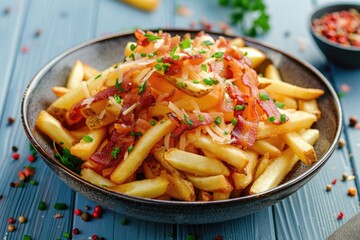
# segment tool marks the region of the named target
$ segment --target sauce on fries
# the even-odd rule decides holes
[[[202,31],[192,38],[188,33],[181,37],[160,31],[156,33],[135,30],[136,42],[129,42],[124,50],[125,60],[116,64],[101,72],[80,61],[76,61],[69,77],[66,87],[56,86],[52,89],[58,98],[45,110],[41,111],[36,122],[37,127],[54,141],[68,155],[66,165],[71,168],[79,168],[81,176],[88,181],[110,190],[139,197],[189,201],[202,201],[221,200],[248,194],[256,194],[277,186],[299,159],[305,164],[311,164],[317,160],[314,145],[319,136],[319,130],[309,128],[322,115],[315,100],[323,94],[323,90],[302,88],[282,81],[281,75],[276,67],[270,63],[265,69],[263,78],[259,78],[256,69],[266,59],[266,55],[258,49],[244,46],[241,39],[214,38]],[[68,161],[76,158],[79,165]],[[60,151],[56,154],[62,160]]]

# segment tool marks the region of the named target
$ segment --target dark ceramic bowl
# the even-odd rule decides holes
[[[198,224],[223,221],[238,218],[256,212],[273,204],[295,192],[312,178],[324,164],[334,150],[341,131],[341,111],[339,101],[335,92],[330,83],[313,67],[281,51],[249,38],[244,38],[248,45],[256,47],[265,52],[268,56],[279,69],[284,80],[300,86],[320,88],[325,91],[325,95],[320,98],[318,102],[323,117],[313,127],[320,129],[320,138],[315,146],[319,160],[311,166],[305,166],[299,163],[278,187],[259,194],[221,201],[205,202],[187,202],[156,200],[137,198],[109,191],[88,182],[67,168],[54,158],[51,141],[35,127],[36,119],[41,109],[46,109],[55,98],[51,91],[52,86],[64,86],[68,75],[75,61],[79,59],[99,69],[104,69],[123,58],[123,49],[128,41],[134,41],[134,34],[116,34],[93,40],[69,50],[57,57],[42,68],[34,77],[24,94],[21,111],[23,124],[26,134],[45,162],[68,186],[92,200],[113,210],[126,215],[145,220],[167,223]],[[181,30],[165,30],[173,34],[183,35],[188,32],[196,35],[195,31]],[[211,33],[215,38],[220,35],[216,33]]]
[[[360,68],[360,47],[347,47],[330,41],[326,38],[314,32],[312,25],[313,20],[318,19],[325,15],[327,13],[335,12],[344,10],[355,9],[360,12],[360,5],[358,4],[344,3],[339,4],[323,6],[317,9],[311,14],[309,26],[311,34],[315,42],[319,48],[327,58],[329,60],[339,66],[346,68]]]

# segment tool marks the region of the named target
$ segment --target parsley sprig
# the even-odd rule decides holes
[[[270,28],[269,19],[270,18],[266,10],[266,6],[263,0],[218,0],[219,6],[230,7],[233,9],[232,13],[230,17],[231,19],[231,23],[235,25],[241,24],[241,29],[243,34],[254,37],[268,32]]]
[[[65,148],[62,149],[62,154],[57,150],[55,141],[53,141],[53,147],[55,151],[55,157],[56,157],[61,160],[62,163],[71,170],[79,174],[80,172],[80,167],[83,162],[82,160],[76,157],[71,154],[69,149]]]

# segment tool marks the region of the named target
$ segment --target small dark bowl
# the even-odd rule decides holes
[[[35,127],[36,119],[41,109],[46,109],[55,98],[51,91],[52,86],[63,86],[75,61],[79,59],[99,69],[104,69],[123,58],[123,49],[128,41],[134,41],[134,34],[115,34],[90,41],[65,52],[44,66],[34,77],[24,94],[21,109],[22,120],[26,134],[45,162],[68,186],[92,200],[120,213],[148,221],[183,224],[199,224],[224,221],[241,217],[256,212],[273,204],[295,192],[311,179],[325,163],[335,148],[340,135],[342,122],[340,105],[336,94],[330,83],[313,67],[281,51],[249,38],[244,38],[247,45],[256,47],[265,52],[268,56],[279,69],[284,80],[305,87],[311,87],[323,89],[326,93],[317,101],[323,117],[313,127],[320,129],[320,137],[315,147],[319,160],[311,166],[305,166],[299,162],[278,187],[259,194],[220,201],[206,202],[188,202],[145,199],[133,197],[109,191],[86,181],[60,163],[54,156],[51,141]],[[165,30],[173,35],[178,34],[182,36],[188,32],[194,35],[197,32],[190,30]],[[216,33],[211,33],[215,38],[220,35]]]
[[[326,37],[321,36],[314,32],[312,25],[313,20],[318,19],[325,15],[327,13],[335,12],[344,10],[355,9],[360,12],[360,4],[344,3],[340,4],[328,5],[321,7],[317,9],[311,14],[309,26],[311,34],[315,42],[319,48],[328,59],[329,60],[339,66],[352,69],[356,68],[360,68],[360,47],[347,47],[340,44],[329,41]]]

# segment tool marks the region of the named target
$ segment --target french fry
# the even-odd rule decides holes
[[[86,138],[82,138],[77,144],[73,145],[70,149],[71,154],[78,157],[84,161],[88,159],[98,148],[103,141],[106,135],[107,130],[103,127],[104,128],[99,128],[94,130],[90,130],[84,137]]]
[[[198,201],[211,201],[212,199],[212,198],[211,194],[205,191],[201,191],[203,190],[199,191],[197,198]]]
[[[52,87],[52,90],[54,94],[58,97],[60,97],[64,95],[70,91],[68,88],[60,86],[56,86]]]
[[[204,156],[188,152],[183,151],[175,148],[171,148],[164,154],[164,158],[175,168],[179,170],[191,173],[197,176],[209,176],[223,174],[221,175],[229,176],[230,173],[228,169],[222,162],[218,160],[213,158],[209,158]]]
[[[84,75],[83,65],[82,65],[81,61],[77,60],[74,65],[67,80],[66,88],[70,89],[74,89],[80,86],[80,83],[83,81]]]
[[[251,47],[243,47],[238,49],[245,54],[251,61],[251,66],[252,68],[256,68],[258,66],[266,59],[266,55],[261,51],[255,48]]]
[[[158,177],[153,179],[149,179],[139,180],[108,188],[109,190],[128,195],[136,197],[147,198],[156,198],[164,194],[165,194],[167,187],[169,183],[167,179],[162,177]]]
[[[223,175],[219,175],[204,177],[195,176],[188,174],[187,173],[187,178],[191,181],[196,188],[206,191],[215,192],[213,191],[227,192],[231,192],[233,188],[231,184],[227,178]]]
[[[236,46],[234,47],[240,48],[245,47],[245,40],[244,42],[243,38],[239,37],[235,38],[230,40],[230,45],[232,46]]]
[[[264,89],[268,91],[268,92],[272,92],[278,94],[296,98],[307,100],[315,99],[323,95],[324,91],[320,89],[309,88],[305,88],[281,81],[273,81],[265,78],[259,77],[258,78],[260,83],[264,84],[265,83],[271,83]]]
[[[130,175],[136,171],[143,161],[147,156],[154,145],[162,139],[166,134],[170,132],[176,127],[176,123],[169,119],[167,119],[157,123],[154,127],[153,125],[140,139],[134,147],[133,150],[126,159],[120,162],[120,163],[111,175],[110,178],[114,183],[120,184],[124,182]]]
[[[198,148],[202,149],[208,152],[214,156],[218,159],[228,163],[236,168],[236,169],[241,170],[247,165],[248,161],[248,157],[244,151],[236,147],[231,145],[227,145],[219,144],[215,142],[210,138],[203,135],[188,134],[187,136],[192,143]]]
[[[319,108],[318,107],[317,101],[315,99],[313,100],[301,100],[301,98],[298,102],[299,108],[299,110],[305,111],[314,114],[319,120],[321,117],[321,112]]]
[[[254,180],[256,180],[265,170],[270,162],[269,154],[267,153],[265,154],[264,154],[258,162],[255,173]]]
[[[309,165],[318,160],[317,159],[316,153],[312,145],[306,142],[298,133],[294,132],[289,132],[284,134],[283,134],[279,137],[283,139],[283,140],[292,150],[300,159],[305,165]]]
[[[268,154],[272,157],[271,158],[280,156],[282,151],[275,146],[265,140],[257,140],[251,148],[252,150],[257,152],[261,155]]]
[[[274,101],[279,102],[283,104],[284,104],[284,109],[298,109],[298,103],[296,99],[295,98],[283,95],[274,93],[273,92],[269,92],[269,94]]]
[[[70,149],[72,145],[76,142],[76,140],[71,134],[68,130],[63,127],[62,126],[60,122],[47,112],[45,110],[41,110],[43,111],[40,111],[39,115],[36,121],[36,125],[42,132],[48,136],[58,144],[60,144],[64,148]]]
[[[259,127],[256,139],[262,139],[270,137],[279,135],[285,133],[294,131],[305,128],[310,128],[313,123],[317,120],[315,116],[312,114],[302,111],[296,111],[291,113],[287,111],[286,115],[290,118],[289,119],[286,123],[280,125],[276,125],[272,123],[269,123],[259,124]]]
[[[83,67],[84,76],[83,78],[84,80],[88,80],[100,74],[100,73],[101,72],[96,69],[88,65],[89,64],[82,63]]]
[[[229,199],[230,197],[231,192],[219,192],[215,191],[214,193],[213,191],[212,199],[213,201],[224,200]]]
[[[116,185],[116,184],[92,170],[93,169],[87,168],[85,168],[81,170],[80,175],[82,178],[98,186],[103,187],[115,187]]]
[[[270,64],[266,66],[264,73],[265,78],[278,81],[282,81],[279,71],[273,64]]]
[[[243,189],[247,187],[252,181],[254,176],[254,172],[258,161],[258,154],[255,152],[248,150],[246,152],[249,158],[249,162],[245,168],[245,173],[233,172],[231,175],[231,176],[234,186],[235,189]]]
[[[277,158],[273,159],[265,170],[254,182],[250,189],[250,194],[255,194],[269,190],[278,186],[285,177],[292,169],[299,159],[299,157],[293,152],[291,148],[289,148],[284,151],[282,155]],[[301,136],[303,140],[312,145],[314,145],[317,140],[319,136],[319,131],[316,129],[309,129],[304,132]]]

